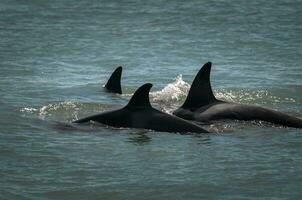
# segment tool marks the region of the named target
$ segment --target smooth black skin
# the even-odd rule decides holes
[[[210,83],[210,79],[211,63],[209,62],[202,67],[196,76],[189,91],[187,98],[183,105],[179,108],[173,112],[173,114],[184,119],[197,121],[200,122],[207,122],[219,120],[242,120],[246,121],[255,120],[264,121],[288,127],[302,128],[302,120],[293,116],[288,115],[277,111],[257,106],[236,104],[222,101],[216,99],[212,91]]]
[[[104,87],[105,88],[107,92],[113,93],[122,94],[121,83],[122,67],[120,66],[118,67],[117,67],[110,77],[108,81]]]
[[[99,114],[81,119],[74,121],[74,123],[83,123],[91,121],[94,121],[114,127],[122,127],[150,129],[152,130],[166,132],[174,132],[186,134],[189,133],[210,133],[202,128],[201,127],[190,122],[175,116],[167,114],[153,108],[150,103],[149,98],[149,92],[153,84],[147,83],[140,87],[134,94],[127,105],[123,108],[118,110],[110,111]]]

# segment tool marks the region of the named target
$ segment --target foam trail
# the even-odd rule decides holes
[[[62,116],[73,114],[77,114],[78,111],[82,104],[70,101],[65,101],[63,102],[51,103],[47,105],[43,106],[39,108],[36,108],[26,107],[19,110],[24,113],[36,114],[40,117],[39,118],[44,120],[45,119],[49,117],[54,116],[60,118],[62,118],[60,116],[64,115]]]

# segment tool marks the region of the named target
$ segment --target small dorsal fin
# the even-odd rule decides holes
[[[211,62],[209,62],[205,64],[204,65],[197,74],[192,84],[187,97],[183,105],[181,106],[184,108],[194,109],[214,102],[217,101],[214,95],[211,87],[210,80]]]
[[[150,83],[146,83],[137,89],[130,100],[126,107],[152,107],[149,100],[149,93],[152,86],[152,84]]]
[[[117,67],[110,77],[108,81],[105,86],[105,87],[108,91],[109,92],[122,94],[121,84],[121,80],[122,68],[120,65],[119,67]]]

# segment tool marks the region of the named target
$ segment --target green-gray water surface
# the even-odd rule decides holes
[[[38,1],[0,0],[0,190],[0,199],[257,199],[301,199],[302,177],[302,135],[299,129],[276,127],[255,122],[250,123],[226,122],[204,127],[215,133],[204,135],[184,135],[132,129],[116,129],[95,124],[76,126],[70,123],[73,119],[124,106],[137,87],[149,81],[154,84],[151,95],[152,105],[166,112],[170,112],[182,103],[195,74],[205,62],[212,61],[213,67],[211,78],[214,90],[218,98],[238,103],[259,105],[282,111],[301,118],[302,114],[302,11],[301,0],[251,1],[196,0],[184,1],[130,1],[64,0]],[[105,93],[102,87],[115,67],[120,65],[124,66],[122,84],[124,92],[122,96]]]

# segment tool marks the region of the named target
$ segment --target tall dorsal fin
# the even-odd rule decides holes
[[[192,84],[187,97],[183,105],[181,106],[184,108],[194,109],[214,102],[217,101],[214,95],[211,87],[210,80],[211,62],[209,62],[205,64],[204,65],[197,74]]]
[[[105,86],[105,87],[108,91],[109,92],[122,94],[121,84],[121,80],[122,68],[120,65],[119,67],[117,67],[110,77],[108,81]]]
[[[152,86],[152,84],[150,83],[146,83],[137,89],[130,100],[126,107],[152,107],[149,100],[149,93]]]

